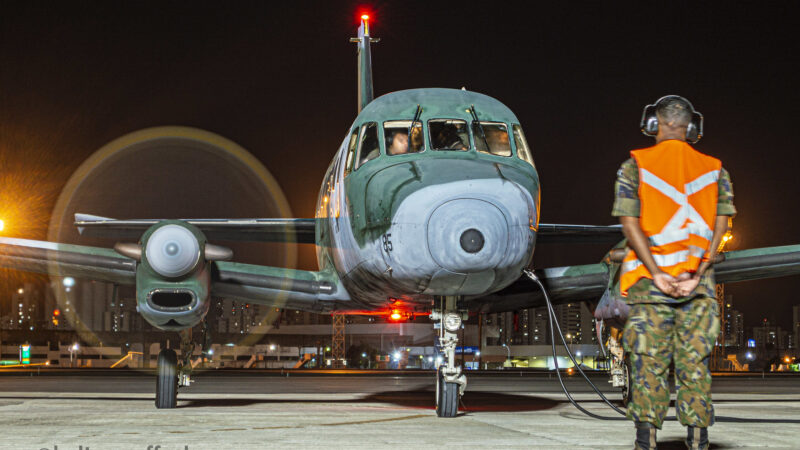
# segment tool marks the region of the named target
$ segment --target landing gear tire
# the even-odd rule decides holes
[[[624,355],[624,375],[625,383],[622,389],[622,398],[623,404],[627,407],[631,399],[632,393],[631,363],[628,353]]]
[[[442,370],[437,371],[436,407],[437,417],[456,417],[458,413],[459,395],[459,387],[458,383],[450,382],[446,382]]]
[[[177,357],[175,350],[170,349],[162,349],[158,356],[158,367],[155,404],[157,408],[164,409],[175,408],[177,404],[178,376]]]

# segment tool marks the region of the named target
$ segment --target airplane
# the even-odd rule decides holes
[[[599,263],[534,270],[555,304],[584,301],[593,304],[612,293],[624,252],[620,225],[602,226],[540,223],[541,199],[539,176],[519,120],[508,107],[491,97],[464,89],[426,88],[392,92],[374,99],[373,90],[369,17],[362,16],[356,39],[358,67],[358,111],[323,178],[314,218],[202,219],[116,219],[77,213],[74,222],[82,236],[116,239],[113,249],[0,237],[0,267],[135,286],[138,313],[154,327],[181,334],[182,361],[173,349],[164,349],[158,354],[155,407],[175,408],[178,388],[191,384],[192,327],[204,327],[211,297],[318,313],[428,315],[434,324],[444,358],[436,373],[436,412],[439,417],[455,417],[468,380],[456,362],[457,334],[468,314],[512,311],[545,305],[542,291],[523,271],[531,266],[536,243],[618,243]],[[726,252],[714,266],[718,284],[798,274],[800,270],[800,245]],[[233,262],[233,250],[212,242],[230,240],[315,244],[319,271],[310,271]]]

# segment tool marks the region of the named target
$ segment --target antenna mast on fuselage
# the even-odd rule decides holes
[[[365,14],[361,16],[361,23],[358,29],[358,36],[349,40],[357,44],[358,72],[357,76],[358,82],[358,113],[374,99],[373,89],[372,70],[370,44],[373,42],[377,43],[381,39],[371,39],[369,32],[369,16]]]

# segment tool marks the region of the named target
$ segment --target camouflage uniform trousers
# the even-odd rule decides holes
[[[631,366],[631,396],[627,411],[628,418],[638,422],[648,422],[660,429],[669,407],[670,393],[667,378],[670,362],[674,359],[676,390],[676,411],[679,422],[685,426],[706,427],[713,424],[714,416],[711,394],[711,376],[708,366],[708,359],[720,329],[719,309],[715,298],[699,297],[686,302],[677,304],[633,304],[623,334],[623,345],[630,358]]]

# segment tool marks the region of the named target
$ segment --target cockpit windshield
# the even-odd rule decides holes
[[[422,123],[418,121],[411,127],[411,120],[399,120],[397,121],[390,121],[384,122],[385,144],[386,154],[390,156],[412,153],[416,153],[424,150],[424,141],[422,129]]]
[[[357,168],[369,161],[380,156],[377,127],[377,123],[371,122],[366,124],[362,125],[361,134],[361,138],[359,142],[358,157],[358,163],[356,167]]]
[[[480,122],[474,121],[472,125],[473,131],[473,137],[475,141],[476,149],[480,152],[507,157],[512,155],[508,131],[506,125],[502,123],[492,122]]]
[[[433,119],[428,122],[431,146],[433,150],[467,150],[470,146],[469,136],[466,121],[453,119]]]
[[[523,132],[521,126],[517,124],[513,124],[513,129],[515,144],[517,151],[517,156],[524,161],[529,163],[535,167],[531,152]]]

